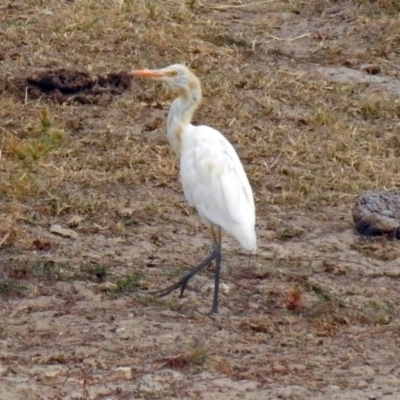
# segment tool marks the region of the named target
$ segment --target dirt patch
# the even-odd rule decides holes
[[[394,96],[399,97],[400,95],[400,82],[399,80],[389,76],[379,76],[375,74],[368,73],[342,66],[338,67],[320,67],[316,68],[316,71],[328,79],[334,82],[356,84],[369,84],[373,90],[375,84],[375,89],[381,90],[383,89],[390,93]]]
[[[114,96],[120,95],[130,88],[131,84],[131,79],[126,72],[122,72],[110,73],[106,75],[92,76],[86,72],[76,71],[64,69],[58,69],[53,71],[49,70],[24,78],[11,78],[6,86],[6,90],[22,101],[42,99],[61,104],[67,103],[90,104],[106,104],[111,102]]]

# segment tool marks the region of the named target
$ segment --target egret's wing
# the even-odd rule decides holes
[[[181,177],[185,195],[190,204],[194,205],[202,217],[206,220],[220,226],[237,238],[240,243],[246,248],[255,249],[255,211],[253,194],[242,164],[233,147],[219,132],[209,127],[193,127],[191,131],[184,135],[186,139],[182,146],[181,159]]]

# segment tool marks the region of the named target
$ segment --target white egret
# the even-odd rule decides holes
[[[150,78],[160,81],[179,96],[172,102],[167,121],[167,137],[170,145],[180,159],[180,176],[185,196],[190,205],[194,206],[202,219],[210,229],[213,246],[213,250],[211,254],[176,283],[155,293],[162,297],[181,287],[180,297],[182,297],[188,282],[194,275],[215,260],[216,265],[215,272],[214,295],[211,314],[218,314],[218,299],[220,272],[222,256],[221,245],[221,228],[233,235],[244,248],[255,253],[256,249],[255,212],[253,193],[242,164],[235,150],[229,141],[218,131],[208,126],[195,126],[191,124],[191,120],[202,99],[202,92],[199,80],[188,68],[180,64],[175,64],[159,70],[131,70],[130,75],[135,77]]]

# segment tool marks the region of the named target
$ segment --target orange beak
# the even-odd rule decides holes
[[[158,70],[150,70],[144,69],[146,70],[134,70],[129,72],[128,75],[135,77],[148,78],[159,79],[167,76],[165,72]]]

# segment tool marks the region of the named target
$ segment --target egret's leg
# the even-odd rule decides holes
[[[214,249],[210,255],[194,268],[190,271],[177,282],[174,284],[164,289],[157,291],[151,293],[156,294],[160,297],[163,297],[169,294],[178,288],[181,287],[180,297],[183,297],[183,294],[189,280],[196,274],[211,263],[212,261],[217,259],[218,255],[218,249]]]
[[[217,254],[215,260],[216,262],[215,273],[214,292],[213,303],[211,311],[211,315],[215,315],[219,314],[218,309],[219,291],[220,275],[222,258],[221,241],[221,229],[218,227],[215,228],[213,227],[211,228],[213,239],[214,250]]]
[[[221,264],[222,259],[221,244],[221,231],[220,227],[216,227],[212,226],[210,229],[211,234],[213,243],[213,250],[211,254],[199,264],[185,275],[177,282],[164,289],[157,291],[151,293],[160,297],[164,297],[180,287],[181,286],[180,297],[183,297],[183,294],[190,279],[213,261],[216,261],[215,281],[214,290],[214,298],[212,307],[211,314],[218,314],[218,304],[219,284]]]

